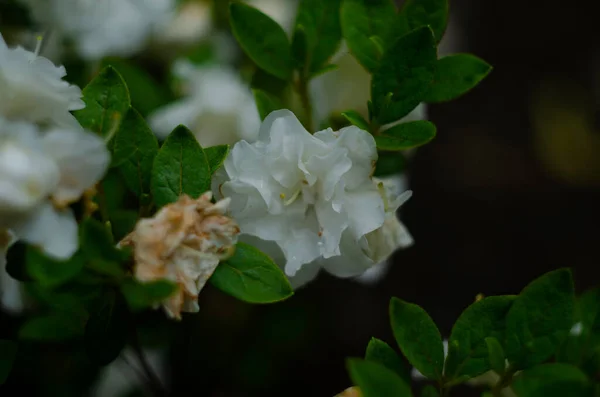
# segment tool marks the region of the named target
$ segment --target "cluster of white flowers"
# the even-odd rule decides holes
[[[274,242],[282,252],[285,262],[281,264],[293,283],[297,286],[314,278],[321,267],[337,277],[353,277],[361,274],[370,267],[387,257],[399,245],[397,237],[387,232],[397,221],[395,211],[410,195],[410,191],[391,202],[385,189],[375,183],[371,177],[377,158],[374,138],[367,132],[353,126],[337,131],[329,129],[311,135],[289,110],[281,110],[270,113],[260,128],[258,140],[251,144],[242,140],[234,146],[222,169],[216,174],[213,183],[213,190],[223,196],[231,198],[231,214],[239,223],[242,233],[267,242]],[[256,244],[276,259],[281,256],[266,244]]]

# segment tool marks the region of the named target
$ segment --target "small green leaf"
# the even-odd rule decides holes
[[[436,126],[431,122],[423,120],[402,123],[383,131],[378,135],[374,136],[378,149],[389,151],[397,151],[409,149],[424,145],[432,140],[436,135]]]
[[[68,313],[58,313],[58,312],[28,319],[22,326],[19,331],[19,339],[46,341],[64,341],[82,336],[84,331],[84,323],[79,317],[71,315]]]
[[[398,40],[383,54],[380,65],[373,74],[371,86],[371,93],[376,120],[382,125],[399,120],[408,114],[423,100],[433,81],[435,73],[437,57],[437,50],[432,31],[428,26],[414,30]]]
[[[176,201],[184,193],[195,199],[210,189],[211,171],[206,155],[194,136],[185,126],[178,126],[168,137],[155,157],[152,171],[151,188],[156,205],[160,207]]]
[[[441,336],[439,331],[432,319],[422,308],[415,304],[409,303],[393,297],[390,303],[390,317],[392,329],[396,340],[404,355],[412,365],[416,368],[426,377],[433,380],[442,380],[444,361],[444,350]]]
[[[15,361],[18,349],[18,346],[16,342],[9,340],[4,340],[0,339],[0,385],[4,384],[9,376],[13,366],[14,361]]]
[[[289,80],[291,77],[293,66],[290,44],[284,30],[272,19],[257,9],[248,5],[241,3],[230,3],[230,22],[232,31],[240,45],[245,52],[260,68],[277,77],[284,80]]]
[[[456,54],[444,57],[438,60],[434,79],[432,84],[423,99],[424,102],[431,103],[438,103],[453,100],[466,93],[479,84],[491,71],[492,67],[484,61],[471,54]]]
[[[464,375],[474,377],[484,373],[491,369],[486,338],[491,337],[504,341],[506,316],[514,301],[515,296],[490,296],[476,302],[471,305],[460,315],[453,328],[449,340],[449,346],[456,345],[457,349],[450,349],[446,363],[445,374],[450,380]],[[501,367],[504,368],[504,360]]]
[[[108,228],[98,221],[92,218],[87,218],[80,224],[80,249],[87,259],[105,259],[109,261],[114,261],[120,263],[126,260],[130,257],[129,251],[117,248]]]
[[[138,219],[139,215],[137,211],[129,210],[115,210],[110,213],[111,224],[114,235],[116,241],[119,241],[132,231],[134,228]]]
[[[210,168],[211,176],[218,169],[222,166],[229,153],[230,148],[229,145],[218,145],[210,147],[203,149],[207,158]]]
[[[50,258],[46,256],[38,249],[30,245],[27,250],[26,261],[27,272],[38,282],[47,287],[55,287],[65,283],[78,275],[81,271],[85,263],[84,258],[80,253],[77,253],[67,260],[61,261]]]
[[[577,368],[571,365],[562,363],[550,363],[539,365],[521,372],[514,380],[512,386],[514,390],[519,397],[577,397],[592,396],[591,391],[591,384],[584,373]]]
[[[490,368],[496,372],[497,374],[501,375],[505,372],[506,366],[505,357],[503,349],[500,343],[497,338],[491,337],[486,337],[485,340],[488,350],[488,359],[490,364]]]
[[[448,8],[449,10],[448,0],[407,0],[400,12],[406,19],[410,30],[416,29],[425,26],[429,25],[434,33],[438,43],[440,42],[445,32],[448,20]]]
[[[406,167],[406,160],[404,156],[401,152],[387,152],[383,151],[379,153],[374,174],[375,177],[381,177],[393,175],[398,174],[404,171]]]
[[[368,131],[369,131],[369,124],[359,112],[353,110],[349,110],[342,113],[341,113],[343,117],[347,119],[349,122],[363,130]]]
[[[393,348],[383,341],[375,338],[371,338],[366,350],[365,358],[366,360],[380,363],[400,376],[406,383],[410,383],[411,379],[409,371]]]
[[[389,32],[394,23],[397,13],[396,7],[391,0],[344,0],[341,9],[341,24],[343,35],[351,52],[361,65],[367,70],[372,72],[378,68],[381,57],[381,53],[372,39],[374,37],[380,37],[384,42],[389,40]]]
[[[121,290],[129,306],[132,311],[139,311],[153,306],[160,303],[174,294],[178,288],[177,284],[164,280],[141,283],[135,280],[131,279],[124,282],[121,286]]]
[[[264,91],[257,89],[253,89],[254,96],[256,104],[261,120],[264,120],[271,112],[285,108],[284,107],[279,100],[279,99],[271,95]]]
[[[112,66],[106,66],[83,90],[83,97],[86,107],[73,113],[79,122],[84,128],[94,132],[104,138],[109,138],[109,134],[115,133],[121,121],[124,117],[131,104],[128,90],[124,81],[117,71]]]
[[[420,396],[423,397],[439,397],[439,394],[437,390],[434,386],[430,385],[426,385],[422,390]]]
[[[138,196],[150,192],[150,186],[151,172],[154,159],[158,152],[159,148],[158,142],[155,136],[150,129],[143,118],[134,108],[130,108],[117,133],[114,139],[112,166],[118,166],[125,182],[129,189]]]
[[[129,313],[127,309],[126,303],[121,295],[115,291],[109,291],[98,309],[92,313],[86,325],[84,337],[86,351],[89,357],[95,364],[103,366],[108,364],[115,360],[125,346],[129,333]]]
[[[251,303],[271,303],[280,301],[290,297],[293,293],[291,286],[281,269],[266,255],[257,249],[245,243],[238,243],[234,255],[226,261],[218,265],[209,281],[220,290],[243,301]]]
[[[569,269],[561,269],[547,273],[526,286],[513,304],[507,315],[506,324],[506,355],[511,365],[517,369],[527,368],[544,361],[555,353],[559,346],[565,338],[573,323],[574,301],[574,287],[571,273]]]
[[[393,371],[378,363],[360,359],[347,359],[347,365],[350,376],[354,384],[360,388],[362,397],[412,397],[410,387]]]

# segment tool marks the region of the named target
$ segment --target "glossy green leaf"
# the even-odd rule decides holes
[[[490,368],[498,374],[503,374],[506,368],[506,364],[504,351],[498,339],[494,337],[486,337],[485,340],[487,346],[488,352],[488,359],[490,364]]]
[[[423,99],[424,102],[431,103],[436,103],[449,101],[457,98],[466,93],[479,84],[491,71],[492,67],[484,61],[474,55],[468,54],[456,54],[444,57],[438,60],[434,79],[432,84]]]
[[[63,341],[80,337],[83,335],[85,325],[81,318],[72,315],[68,313],[57,312],[28,319],[21,327],[19,331],[19,338],[27,340],[48,341]]]
[[[379,363],[360,359],[347,359],[347,365],[350,376],[354,384],[360,388],[362,397],[413,397],[410,388],[396,373]]]
[[[85,258],[81,254],[77,253],[69,259],[61,261],[49,257],[45,255],[38,249],[29,245],[26,255],[26,261],[27,273],[31,275],[34,280],[47,287],[54,287],[62,284],[77,276],[83,268],[85,262]]]
[[[356,126],[363,130],[368,131],[369,131],[369,124],[359,112],[353,110],[349,110],[342,113],[342,116],[355,126]]]
[[[446,363],[445,374],[450,380],[465,375],[473,378],[491,369],[486,338],[491,337],[501,341],[505,340],[506,317],[511,306],[515,299],[515,296],[490,296],[476,302],[469,306],[459,317],[453,327],[449,340],[449,345],[455,345],[457,349],[450,349]]]
[[[437,50],[432,31],[429,27],[423,27],[415,30],[397,40],[384,54],[378,67],[373,74],[371,86],[371,93],[375,119],[382,125],[399,120],[410,113],[425,97],[434,79],[437,59]]]
[[[409,362],[426,377],[433,380],[438,380],[442,379],[444,364],[444,350],[441,336],[439,331],[434,322],[424,309],[415,304],[406,302],[397,298],[392,298],[389,309],[392,329],[396,340],[402,352]]]
[[[18,347],[17,343],[13,341],[0,339],[0,385],[4,384],[9,376],[16,358]]]
[[[568,364],[560,363],[549,363],[540,365],[525,370],[516,376],[512,386],[518,397],[592,397],[591,388],[591,384],[584,373],[576,367]]]
[[[151,188],[155,203],[159,207],[174,202],[184,193],[195,199],[210,189],[211,171],[206,155],[194,136],[185,126],[178,126],[168,137],[159,151],[154,160],[152,171]]]
[[[436,126],[428,121],[421,120],[417,121],[402,123],[383,131],[375,137],[377,148],[381,150],[392,151],[397,151],[409,149],[424,145],[432,140],[436,135]]]
[[[375,177],[383,177],[387,176],[394,175],[401,173],[406,169],[406,160],[404,156],[401,152],[386,152],[384,151],[379,153],[374,174]]]
[[[445,32],[448,20],[448,9],[449,7],[448,0],[407,0],[400,12],[406,19],[410,30],[429,25],[433,31],[438,42],[440,42]]]
[[[393,348],[383,341],[375,338],[371,338],[366,350],[365,358],[366,360],[380,363],[400,376],[405,382],[410,383],[411,379],[409,370],[403,362],[399,355],[395,352]]]
[[[231,3],[230,8],[230,22],[232,31],[243,50],[260,68],[277,77],[284,80],[289,80],[291,77],[293,66],[290,44],[288,39],[283,29],[272,19],[257,9],[248,5],[241,3]]]
[[[121,291],[132,311],[137,311],[149,308],[161,302],[172,295],[178,288],[177,284],[164,280],[142,283],[132,279],[130,279],[121,285]]]
[[[253,89],[254,96],[256,104],[261,120],[264,120],[271,112],[285,108],[279,99],[272,95],[264,91],[257,89]]]
[[[112,66],[106,66],[83,90],[83,97],[86,107],[73,113],[79,122],[84,128],[94,132],[108,140],[110,139],[109,135],[115,134],[119,126],[131,104],[128,90],[124,81],[117,71]]]
[[[249,303],[271,303],[280,301],[290,297],[293,293],[292,288],[283,272],[269,257],[257,249],[245,243],[238,243],[234,255],[218,265],[209,281],[216,287],[225,293]]]
[[[230,149],[229,145],[217,145],[210,147],[203,149],[207,158],[210,168],[211,176],[218,169],[222,166],[229,153]]]
[[[554,354],[566,336],[573,324],[574,302],[574,289],[572,276],[569,269],[561,269],[547,273],[526,286],[513,304],[508,313],[506,321],[506,354],[511,365],[518,369],[526,368],[542,362]]]

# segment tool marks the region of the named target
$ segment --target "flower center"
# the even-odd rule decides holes
[[[302,191],[302,188],[300,188],[294,192],[290,197],[286,199],[286,197],[285,193],[280,193],[280,197],[283,201],[284,206],[288,206],[295,202],[296,200],[300,195]]]

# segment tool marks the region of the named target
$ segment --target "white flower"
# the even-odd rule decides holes
[[[232,216],[239,222],[242,233],[255,236],[263,240],[275,242],[283,252],[286,260],[284,268],[287,276],[294,276],[307,265],[319,258],[339,258],[345,233],[353,242],[361,240],[367,234],[381,227],[385,220],[384,202],[370,176],[377,158],[374,139],[369,133],[353,126],[335,132],[330,129],[318,132],[314,135],[309,134],[289,110],[280,110],[272,113],[266,118],[260,129],[258,141],[252,144],[242,140],[234,146],[223,167],[213,180],[213,190],[232,200],[231,208]],[[323,263],[326,270],[339,277],[350,277],[362,273],[366,268],[353,264],[354,257],[346,257],[333,264]]]
[[[29,6],[34,20],[46,28],[73,41],[78,53],[87,60],[98,60],[107,55],[124,56],[130,56],[140,51],[156,29],[170,19],[174,10],[175,0],[48,0],[40,2],[39,0],[20,0]]]
[[[199,310],[197,299],[199,293],[221,260],[231,254],[237,239],[239,228],[233,220],[225,215],[229,204],[229,199],[222,200],[215,204],[211,203],[212,193],[207,192],[195,200],[186,195],[181,196],[177,202],[164,206],[153,218],[143,219],[138,222],[133,232],[120,242],[120,246],[134,246],[135,277],[141,281],[151,281],[165,279],[178,283],[179,287],[175,294],[163,302],[163,307],[169,316],[177,319],[181,319],[181,312],[195,312]]]
[[[109,154],[102,139],[93,134],[82,130],[52,129],[43,133],[33,124],[22,122],[12,122],[0,119],[0,228],[12,230],[17,237],[29,243],[40,246],[48,255],[61,259],[65,259],[71,256],[77,248],[77,224],[73,213],[67,206],[80,198],[84,191],[91,187],[102,177],[109,163]]]
[[[148,118],[151,126],[159,138],[164,138],[176,127],[180,124],[186,125],[195,135],[203,147],[207,147],[220,144],[233,144],[242,139],[249,141],[255,140],[260,124],[260,120],[253,96],[249,87],[242,82],[240,77],[234,70],[227,67],[214,65],[199,67],[186,60],[178,60],[174,66],[174,73],[183,83],[183,89],[186,95],[183,99],[159,109]]]
[[[81,90],[76,86],[70,84],[62,79],[66,74],[65,68],[61,66],[57,67],[47,59],[20,47],[14,48],[9,48],[0,34],[0,117],[16,120],[25,120],[40,123],[45,123],[62,127],[76,128],[80,126],[69,111],[81,109],[85,106],[81,98]]]
[[[159,32],[157,32],[157,40],[163,43],[186,44],[191,44],[195,43],[209,35],[213,29],[212,12],[212,8],[210,2],[200,1],[194,1],[192,2],[185,2],[179,6],[176,12],[170,20],[164,22]]]

